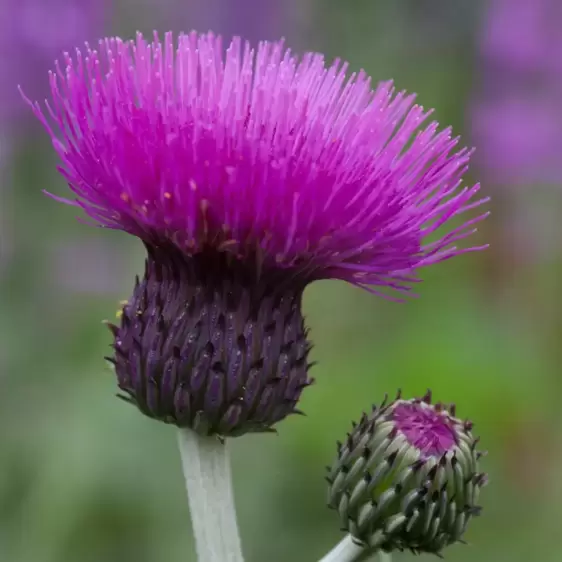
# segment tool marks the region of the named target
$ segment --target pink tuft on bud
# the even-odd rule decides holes
[[[392,412],[392,418],[398,431],[402,433],[411,445],[419,450],[425,456],[441,456],[456,446],[457,442],[454,428],[446,411],[441,413],[423,403],[415,402],[404,402],[398,404]]]

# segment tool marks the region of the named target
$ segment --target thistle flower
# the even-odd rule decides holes
[[[52,99],[44,114],[37,103],[31,106],[49,132],[62,163],[60,170],[77,198],[63,201],[80,208],[101,227],[123,230],[143,240],[148,252],[145,272],[122,311],[120,326],[111,326],[115,339],[115,366],[119,387],[146,415],[206,434],[234,435],[266,430],[295,410],[301,391],[313,381],[308,377],[310,345],[301,310],[302,292],[315,279],[340,279],[377,293],[379,288],[407,292],[419,268],[477,248],[458,249],[454,244],[471,233],[483,214],[436,235],[441,225],[484,202],[473,200],[480,186],[460,187],[471,152],[465,149],[454,152],[458,140],[433,122],[419,129],[431,113],[414,104],[414,96],[397,93],[387,81],[373,91],[363,71],[346,79],[346,65],[337,61],[327,68],[321,55],[307,53],[299,61],[280,43],[261,43],[256,52],[236,37],[224,53],[219,37],[194,33],[148,42],[139,34],[134,42],[112,37],[65,58],[50,77]]]
[[[439,554],[444,547],[461,539],[471,517],[479,514],[481,509],[477,504],[480,488],[487,483],[487,475],[478,472],[478,461],[482,454],[476,450],[479,439],[472,436],[472,423],[455,418],[455,405],[431,404],[431,391],[421,399],[403,400],[400,393],[392,403],[374,406],[370,415],[364,414],[359,423],[354,425],[345,442],[338,444],[338,456],[332,467],[328,467],[329,505],[338,510],[343,527],[367,549],[388,551],[410,549],[416,553],[426,552]]]

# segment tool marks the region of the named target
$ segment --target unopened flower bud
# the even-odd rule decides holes
[[[387,551],[409,549],[416,553],[439,553],[448,545],[460,540],[472,516],[479,515],[478,497],[480,489],[487,481],[487,476],[479,472],[478,461],[481,455],[476,449],[478,441],[471,433],[473,423],[455,418],[455,405],[432,404],[430,391],[422,399],[402,400],[399,393],[394,401],[375,406],[369,415],[365,414],[348,435],[344,443],[338,443],[338,457],[329,471],[329,506],[338,510],[343,528],[368,549]]]

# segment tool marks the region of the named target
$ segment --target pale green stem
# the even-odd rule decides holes
[[[374,555],[378,557],[379,562],[391,562],[391,555],[381,550],[375,553],[371,551],[370,552],[363,547],[357,544],[349,534],[343,539],[325,556],[318,562],[362,562],[368,560],[374,559]]]
[[[385,552],[381,550],[380,552],[379,550],[378,556],[379,562],[391,562],[392,560],[391,554]]]
[[[193,528],[198,562],[243,562],[243,557],[237,524],[234,497],[232,489],[230,464],[226,444],[215,437],[203,437],[189,429],[180,429],[177,435]]]
[[[351,535],[347,535],[326,555],[318,562],[355,562],[361,559],[361,557],[364,553],[364,548],[356,544],[352,539]]]

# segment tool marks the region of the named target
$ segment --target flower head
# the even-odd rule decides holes
[[[346,79],[347,65],[337,62],[327,68],[321,55],[305,54],[300,61],[278,43],[261,43],[256,53],[236,38],[223,54],[220,37],[192,34],[180,35],[175,46],[171,34],[150,44],[139,34],[135,43],[114,38],[101,41],[98,51],[89,48],[70,57],[50,76],[53,99],[46,117],[36,105],[34,110],[50,132],[62,162],[61,170],[77,198],[72,204],[80,206],[100,225],[125,230],[152,244],[171,242],[184,254],[193,255],[208,247],[231,254],[239,260],[256,259],[265,267],[297,271],[308,279],[340,278],[358,285],[403,288],[418,268],[460,253],[452,244],[468,235],[479,216],[428,244],[423,240],[452,218],[479,204],[471,201],[479,187],[460,188],[470,153],[465,149],[453,152],[458,142],[449,129],[439,132],[435,121],[422,128],[431,112],[413,104],[414,96],[402,92],[395,95],[391,83],[383,83],[373,92],[369,78],[361,72]]]
[[[140,238],[149,249],[146,273],[123,312],[121,327],[115,327],[116,368],[120,386],[143,411],[160,419],[229,434],[267,428],[293,410],[302,389],[309,383],[306,358],[309,348],[299,303],[305,286],[316,279],[338,278],[376,292],[377,287],[407,292],[418,268],[476,248],[458,249],[454,244],[469,235],[482,214],[443,232],[441,226],[484,201],[473,200],[480,187],[460,187],[470,154],[465,148],[454,152],[458,141],[435,123],[423,124],[431,113],[414,104],[412,95],[396,94],[388,82],[372,91],[369,78],[361,72],[346,79],[346,65],[337,61],[327,68],[321,55],[306,54],[299,60],[279,43],[261,43],[256,52],[238,38],[224,51],[219,37],[194,33],[147,42],[139,33],[135,42],[112,38],[100,41],[99,47],[68,55],[51,76],[52,99],[45,114],[36,103],[31,107],[50,133],[62,163],[60,169],[76,198],[65,202],[82,208],[99,226],[123,230]]]
[[[482,454],[476,451],[478,441],[471,433],[472,423],[455,418],[455,406],[431,405],[431,392],[421,399],[401,400],[400,393],[392,403],[374,407],[370,415],[364,414],[359,424],[355,424],[345,443],[338,445],[338,457],[329,471],[329,505],[338,510],[344,528],[368,549],[399,550],[408,548],[416,552],[440,553],[443,548],[461,539],[471,517],[480,513],[481,509],[477,504],[479,489],[488,482],[486,475],[478,471],[478,460]]]

